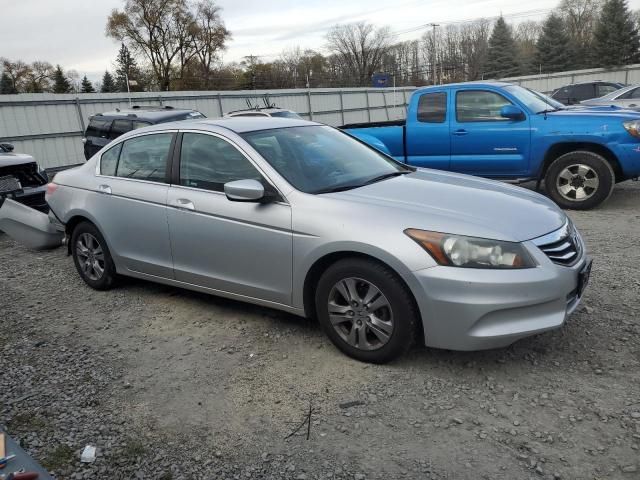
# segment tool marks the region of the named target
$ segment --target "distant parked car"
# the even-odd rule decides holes
[[[16,201],[46,213],[48,209],[45,199],[46,185],[48,181],[47,173],[41,169],[32,156],[22,153],[15,153],[13,145],[6,143],[0,143],[0,205],[5,198],[10,198]]]
[[[589,99],[598,98],[616,91],[624,87],[624,84],[615,82],[594,81],[592,82],[586,82],[571,84],[560,88],[554,91],[550,97],[566,105],[573,105]]]
[[[155,124],[181,120],[205,118],[199,111],[187,109],[176,109],[170,106],[161,107],[136,105],[129,109],[117,110],[111,112],[99,113],[91,117],[83,138],[85,159],[89,159],[112,140],[129,131]]]
[[[631,85],[612,92],[602,97],[581,101],[580,103],[584,105],[595,106],[617,106],[623,108],[640,108],[640,85]]]
[[[303,119],[298,113],[286,109],[271,107],[266,108],[252,108],[229,112],[224,115],[225,118],[234,117],[277,117],[282,118]]]

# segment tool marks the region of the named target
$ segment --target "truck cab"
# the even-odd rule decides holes
[[[638,112],[614,108],[569,108],[543,95],[516,85],[500,82],[471,82],[422,88],[413,93],[408,109],[406,121],[343,126],[344,130],[402,162],[418,167],[434,168],[513,182],[544,179],[546,192],[562,207],[578,209],[592,208],[606,200],[616,182],[636,177],[640,174],[640,118]]]

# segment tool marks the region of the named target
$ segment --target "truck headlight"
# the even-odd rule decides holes
[[[415,229],[408,229],[403,232],[415,241],[431,255],[438,264],[448,266],[470,268],[501,269],[518,269],[535,267],[536,263],[521,243],[509,242],[433,232]]]
[[[631,121],[627,121],[623,122],[623,125],[629,134],[637,138],[640,138],[640,120],[629,120]]]

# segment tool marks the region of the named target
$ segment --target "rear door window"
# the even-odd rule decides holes
[[[172,133],[160,133],[141,136],[124,141],[123,144],[117,168],[117,176],[120,177],[151,181],[162,182],[166,182],[166,167],[173,135]]]
[[[111,176],[115,176],[117,167],[118,160],[122,146],[122,143],[119,143],[102,154],[100,161],[100,171],[101,175]]]
[[[430,123],[444,123],[446,118],[447,100],[446,92],[437,92],[424,94],[419,99],[417,116],[419,122]]]
[[[596,97],[595,88],[594,84],[583,84],[579,85],[574,86],[570,95],[570,100],[579,101],[589,99]]]
[[[86,137],[101,137],[105,138],[108,136],[110,127],[111,125],[111,121],[106,119],[100,118],[94,118],[90,120],[90,121],[85,134]]]
[[[126,120],[118,119],[113,121],[110,132],[109,137],[110,139],[114,139],[132,130],[133,129],[132,120]]]
[[[600,97],[608,94],[620,89],[619,88],[618,86],[614,84],[610,84],[606,83],[608,84],[598,84],[596,88],[597,88],[597,96]]]

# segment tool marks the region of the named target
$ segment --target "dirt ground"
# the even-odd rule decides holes
[[[0,422],[39,461],[62,478],[189,478],[393,479],[398,478],[497,479],[560,478],[565,479],[640,478],[640,183],[619,184],[608,203],[594,211],[569,213],[584,236],[594,261],[592,280],[582,305],[562,329],[521,341],[506,349],[465,353],[419,348],[400,360],[384,367],[362,364],[339,353],[312,322],[272,310],[135,280],[125,280],[111,292],[96,292],[83,285],[64,249],[48,252],[31,252],[0,233]],[[78,454],[87,443],[98,446],[98,461],[81,465]],[[292,434],[303,423],[311,408],[311,422]]]

